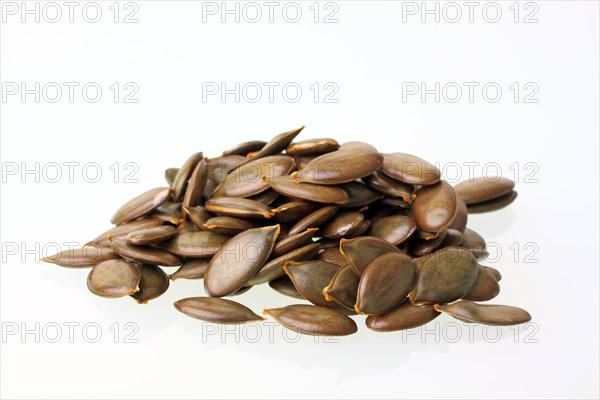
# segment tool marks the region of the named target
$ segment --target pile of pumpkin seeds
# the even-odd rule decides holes
[[[500,271],[478,263],[488,255],[484,238],[467,227],[468,214],[498,210],[515,200],[514,182],[504,178],[478,178],[450,186],[433,164],[413,155],[402,153],[382,153],[365,142],[340,143],[329,138],[294,141],[304,127],[277,135],[270,142],[252,141],[239,144],[215,158],[206,158],[199,152],[192,155],[179,167],[164,171],[168,186],[152,189],[125,203],[110,220],[115,226],[79,249],[68,250],[43,260],[65,267],[91,267],[87,282],[90,292],[105,297],[131,296],[141,304],[158,297],[177,279],[203,279],[207,296],[185,298],[174,303],[176,309],[191,317],[215,323],[242,323],[264,319],[240,303],[227,299],[264,283],[283,295],[312,302],[265,309],[263,313],[296,332],[317,335],[347,335],[358,331],[352,315],[365,314],[367,327],[376,331],[395,331],[424,325],[444,313],[465,322],[507,326],[530,321],[529,312],[513,306],[480,304],[499,295]],[[179,267],[168,276],[162,267]]]

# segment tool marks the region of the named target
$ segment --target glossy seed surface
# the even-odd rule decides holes
[[[414,306],[410,301],[405,301],[401,306],[390,312],[382,315],[371,315],[366,318],[366,326],[373,331],[386,332],[396,331],[414,328],[424,325],[438,317],[440,313],[436,311],[433,305]]]
[[[87,280],[87,284],[90,291],[95,294],[104,297],[109,297],[114,298],[134,294],[139,290],[139,286],[141,275],[139,268],[132,263],[122,260],[108,260],[100,263],[93,267],[88,276]]]
[[[244,323],[254,321],[260,321],[264,319],[245,306],[241,304],[231,300],[212,297],[192,297],[179,300],[173,304],[176,309],[186,315],[193,318],[215,323],[228,324],[233,324]]]
[[[353,334],[358,330],[356,324],[352,319],[345,315],[329,308],[310,305],[290,305],[285,307],[265,309],[262,313],[273,318],[286,328],[299,333],[311,335],[336,336],[343,336]]]
[[[503,326],[521,324],[531,320],[531,315],[526,311],[518,307],[503,305],[478,304],[471,301],[463,300],[451,304],[435,305],[437,311],[448,314],[464,322],[479,323],[490,325],[496,325]]]
[[[116,211],[111,220],[111,223],[118,224],[131,221],[147,214],[153,211],[166,201],[171,193],[171,188],[154,188],[134,198],[126,203]]]

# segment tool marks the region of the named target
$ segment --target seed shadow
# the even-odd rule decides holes
[[[517,218],[515,211],[509,208],[505,208],[495,212],[478,214],[469,214],[468,227],[474,230],[487,238],[499,237],[509,232],[513,226]]]

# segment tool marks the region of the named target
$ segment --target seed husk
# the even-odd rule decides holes
[[[449,247],[438,251],[432,256],[425,260],[419,269],[413,291],[410,294],[410,299],[413,304],[417,305],[441,303],[448,303],[458,300],[467,294],[471,289],[476,281],[479,270],[479,266],[474,256],[469,252],[463,249],[456,247]]]
[[[466,203],[464,201],[457,197],[457,211],[454,219],[448,228],[455,229],[463,233],[467,225],[468,219],[468,211]]]
[[[463,239],[463,236],[461,232],[455,229],[448,228],[445,232],[445,236],[443,240],[440,245],[440,248],[449,247],[454,247],[459,246]]]
[[[124,240],[115,240],[109,237],[109,242],[115,253],[124,258],[138,262],[152,265],[175,266],[181,265],[181,260],[176,256],[169,252],[156,247],[146,246],[138,246],[130,244]]]
[[[241,143],[222,153],[223,156],[232,155],[236,155],[245,156],[249,153],[254,153],[262,149],[268,142],[257,140],[248,141]]]
[[[339,305],[327,301],[323,295],[323,290],[331,281],[333,277],[340,268],[338,265],[316,260],[311,261],[299,262],[286,262],[284,266],[285,273],[289,276],[297,290],[309,301],[314,304],[319,306],[336,308]]]
[[[156,209],[168,199],[172,189],[161,187],[152,189],[132,199],[119,208],[113,216],[110,222],[116,225],[131,221],[150,213]]]
[[[189,217],[190,221],[200,229],[204,229],[204,224],[211,218],[215,216],[209,212],[205,207],[198,206],[196,207],[184,207],[183,209],[186,215]]]
[[[494,178],[482,177],[478,177],[469,180],[461,182],[454,186],[457,197],[461,198],[467,205],[470,205],[495,199],[511,193],[514,188],[514,182],[509,179],[501,177]]]
[[[54,255],[42,258],[41,261],[52,263],[63,267],[72,268],[79,268],[92,267],[97,264],[104,261],[118,258],[115,252],[111,248],[92,246],[85,246],[87,247],[65,250]]]
[[[177,279],[199,279],[203,278],[206,270],[208,266],[209,260],[205,259],[190,259],[183,263],[182,267],[179,267],[177,271],[169,276],[170,279],[174,281]]]
[[[365,270],[360,279],[355,308],[356,312],[363,314],[376,315],[384,314],[393,310],[402,304],[406,299],[408,294],[413,287],[416,275],[416,267],[412,258],[400,253],[388,253],[378,258],[369,265]]]
[[[213,256],[204,277],[205,289],[210,296],[217,297],[227,296],[237,291],[265,264],[273,249],[280,230],[279,225],[247,230],[233,237]]]
[[[165,179],[170,187],[172,188],[173,183],[177,174],[179,170],[179,168],[169,168],[165,170]]]
[[[150,228],[140,229],[132,232],[127,235],[126,240],[129,243],[135,245],[147,245],[160,243],[170,239],[177,235],[177,230],[172,226],[164,225]]]
[[[305,299],[297,290],[290,279],[286,276],[281,277],[273,280],[269,282],[269,286],[276,291],[287,296],[294,298],[301,299]]]
[[[245,306],[241,304],[231,300],[212,297],[191,297],[176,301],[174,305],[177,310],[190,317],[214,323],[229,324],[236,324],[254,321],[262,321],[264,319]]]
[[[181,233],[176,237],[161,245],[161,247],[170,253],[185,257],[196,258],[204,258],[211,257],[220,250],[223,245],[231,238],[230,236],[204,231]]]
[[[141,278],[139,284],[139,291],[131,295],[139,304],[146,304],[151,300],[156,298],[166,292],[169,286],[169,279],[167,275],[159,266],[143,264],[138,267],[141,273]]]
[[[347,265],[348,262],[343,254],[341,253],[339,244],[334,247],[324,248],[321,252],[316,258],[318,260],[330,263],[333,263],[341,267]]]
[[[472,214],[482,213],[494,211],[501,209],[509,205],[516,199],[518,195],[516,191],[512,191],[512,192],[497,198],[483,202],[470,205],[468,205],[468,212]]]
[[[199,152],[191,155],[185,162],[176,175],[172,185],[172,196],[174,201],[177,202],[182,201],[188,181],[195,168],[198,163],[203,157],[203,152]]]
[[[464,322],[471,323],[480,323],[490,325],[504,326],[521,324],[531,320],[531,316],[527,311],[517,307],[504,305],[497,305],[479,304],[466,300],[462,300],[451,304],[437,304],[434,306],[437,311],[448,314]]]
[[[160,206],[152,213],[147,217],[151,218],[155,218],[172,225],[177,225],[182,218],[182,204],[168,201],[167,201]]]
[[[329,308],[310,305],[289,305],[288,307],[265,309],[262,313],[273,318],[286,328],[299,333],[311,335],[338,336],[342,336],[352,334],[357,331],[356,323],[349,317],[341,313]]]
[[[408,299],[401,306],[390,312],[382,315],[371,315],[366,318],[366,326],[373,331],[386,332],[396,331],[414,328],[421,326],[437,318],[441,314],[435,310],[433,305],[414,306]]]
[[[274,218],[281,223],[294,223],[305,217],[322,206],[318,204],[301,200],[300,200],[285,203],[276,208],[271,210],[274,214]]]
[[[95,294],[104,297],[116,298],[136,293],[139,289],[139,285],[141,278],[141,274],[139,268],[131,262],[119,259],[120,260],[108,260],[100,263],[93,267],[88,276],[87,280],[87,284],[90,291]]]
[[[299,183],[310,183],[324,185],[335,185],[353,181],[362,178],[371,174],[379,168],[383,161],[383,156],[376,152],[368,151],[345,151],[341,149],[340,150],[325,154],[316,158],[309,163],[298,173],[296,178]]]
[[[432,239],[427,239],[417,238],[411,241],[409,250],[410,254],[416,257],[421,257],[434,252],[441,247],[442,244],[445,239],[448,230],[444,230],[438,234],[438,236]]]
[[[329,239],[339,239],[347,236],[359,227],[360,227],[364,220],[364,214],[357,212],[349,211],[340,213],[332,220],[322,227],[319,233],[322,238]]]
[[[474,285],[470,290],[463,298],[464,300],[479,301],[486,301],[494,298],[500,293],[500,287],[494,271],[488,268],[479,265],[479,273]]]
[[[190,177],[183,199],[182,205],[185,207],[194,207],[199,205],[208,177],[208,165],[206,159],[201,159],[196,165]]]
[[[345,238],[350,239],[362,236],[369,230],[371,223],[372,222],[368,220],[364,220],[359,226],[352,230],[348,232],[348,233],[345,237]]]
[[[318,155],[327,153],[335,151],[339,149],[340,145],[336,140],[329,138],[319,138],[317,139],[310,139],[292,143],[286,148],[286,153],[290,155],[296,156],[305,155]]]
[[[268,206],[254,200],[232,197],[220,197],[216,198],[212,198],[205,203],[205,207],[207,211],[222,215],[244,218],[271,218],[273,215]]]
[[[385,154],[381,169],[383,173],[399,181],[410,184],[419,185],[431,185],[436,183],[440,180],[441,174],[439,170],[433,165],[422,159],[413,155],[402,153],[394,153],[390,154]]]
[[[340,244],[340,250],[346,259],[346,263],[350,264],[357,276],[361,276],[366,268],[379,257],[390,252],[400,252],[397,247],[384,240],[369,236],[365,236],[354,239],[341,239]]]
[[[346,191],[349,197],[349,201],[342,207],[348,208],[361,207],[372,203],[383,198],[383,195],[373,190],[366,185],[361,183],[357,181],[352,181],[354,182],[349,182],[339,185],[342,189]]]
[[[285,275],[284,266],[287,261],[304,261],[312,259],[318,254],[320,247],[319,243],[312,243],[291,251],[283,255],[269,261],[249,280],[244,285],[251,286],[262,284],[273,280]]]
[[[457,207],[456,196],[451,185],[444,181],[438,183],[420,188],[416,193],[416,197],[412,206],[413,215],[416,223],[419,228],[425,231],[432,232],[440,232],[446,228],[453,220],[457,211]]]
[[[295,138],[304,128],[304,124],[301,127],[287,132],[282,133],[276,136],[272,139],[263,147],[259,151],[255,152],[252,156],[248,158],[248,161],[254,160],[272,155],[279,153],[288,147],[289,145]]]
[[[208,220],[204,225],[204,229],[213,232],[228,235],[235,235],[248,229],[253,229],[259,227],[259,225],[245,219],[226,216],[221,216],[217,217],[214,217]]]
[[[476,232],[468,228],[465,228],[460,245],[460,247],[464,248],[471,252],[478,260],[486,258],[488,255],[486,248],[486,243],[482,236]]]
[[[110,236],[116,239],[124,239],[132,231],[159,226],[163,223],[159,218],[151,217],[142,219],[129,222],[119,225],[108,230],[100,235],[95,239],[87,243],[84,247],[90,246],[97,247],[109,247],[108,236]]]
[[[291,251],[306,245],[313,242],[314,233],[319,229],[315,228],[310,228],[305,231],[294,235],[289,236],[284,239],[277,242],[272,253],[272,257],[278,257],[288,253]]]
[[[401,198],[404,203],[411,203],[414,199],[416,190],[413,185],[398,181],[388,176],[380,170],[363,179],[368,186],[387,196]]]
[[[323,295],[327,301],[333,301],[349,310],[354,311],[354,307],[356,303],[360,278],[355,274],[350,265],[346,265],[338,270],[328,285],[322,291]]]
[[[371,224],[368,234],[370,236],[376,237],[397,246],[405,242],[413,235],[416,230],[416,225],[412,217],[400,214],[396,214],[374,220]]]
[[[305,217],[300,220],[290,228],[290,234],[293,235],[304,231],[308,229],[315,228],[319,228],[333,218],[337,212],[339,208],[338,206],[324,206],[309,214]]]
[[[349,202],[349,196],[341,187],[320,185],[309,183],[294,183],[287,175],[273,178],[263,178],[274,190],[281,194],[292,198],[322,203],[341,205],[345,204]]]

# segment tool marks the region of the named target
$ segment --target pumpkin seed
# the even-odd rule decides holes
[[[170,188],[161,188],[152,189],[134,198],[118,209],[111,219],[111,223],[116,224],[120,224],[131,221],[150,213],[156,209],[167,200],[171,192]]]
[[[468,228],[465,228],[460,245],[460,247],[467,249],[469,251],[479,260],[486,258],[488,254],[486,247],[486,243],[482,236],[476,232]]]
[[[276,208],[271,210],[274,214],[275,219],[279,222],[284,223],[294,223],[305,217],[320,207],[318,204],[310,202],[299,200],[301,201],[294,201],[283,204]]]
[[[265,157],[279,153],[288,147],[289,145],[295,138],[304,128],[304,125],[299,128],[279,134],[272,139],[260,150],[256,152],[247,160],[250,161]]]
[[[137,230],[159,226],[163,223],[161,220],[154,217],[150,217],[121,224],[108,230],[100,235],[95,239],[87,243],[84,247],[90,246],[97,247],[109,247],[108,238],[109,235],[115,239],[123,239],[130,233]]]
[[[289,177],[283,176],[271,178],[263,178],[273,189],[282,195],[298,199],[323,203],[342,205],[349,202],[349,195],[340,187],[320,185],[309,183],[295,183],[291,181]]]
[[[470,290],[463,298],[464,300],[479,301],[484,301],[491,300],[499,294],[500,288],[494,272],[490,269],[479,265],[479,273],[474,285]]]
[[[437,318],[441,314],[435,310],[433,305],[414,306],[408,299],[401,306],[386,314],[380,315],[371,315],[366,318],[366,326],[370,329],[375,331],[384,332],[396,331],[414,328],[421,326]]]
[[[188,181],[196,166],[199,161],[203,158],[203,152],[199,152],[191,155],[179,170],[173,182],[172,187],[173,188],[172,193],[173,200],[176,202],[182,201]]]
[[[310,228],[305,231],[288,237],[284,239],[277,242],[274,248],[273,252],[272,257],[278,257],[288,253],[291,251],[306,245],[313,242],[313,237],[318,228]]]
[[[368,186],[356,181],[348,182],[340,185],[341,188],[346,191],[349,197],[349,201],[342,207],[351,208],[365,206],[383,198],[383,195],[369,188]]]
[[[364,216],[362,213],[349,211],[347,212],[343,212],[335,216],[335,218],[324,226],[320,231],[320,236],[327,239],[339,239],[348,235],[353,231],[360,227],[364,220]]]
[[[221,248],[231,237],[226,235],[203,231],[191,232],[179,234],[177,237],[161,245],[162,248],[170,253],[185,257],[198,258],[205,258],[210,257],[217,253]]]
[[[300,220],[290,228],[290,234],[293,235],[304,231],[308,229],[319,228],[333,218],[337,212],[339,208],[338,206],[325,206],[309,214],[305,217]]]
[[[480,323],[490,325],[504,326],[521,324],[531,320],[531,315],[526,311],[518,307],[503,305],[497,305],[479,304],[466,300],[462,300],[451,304],[436,305],[434,306],[437,311],[448,314],[464,322],[471,323]]]
[[[367,220],[365,220],[356,228],[348,232],[348,234],[344,237],[348,239],[359,237],[362,236],[369,230],[371,223],[371,221]]]
[[[217,214],[235,217],[248,218],[270,218],[274,215],[267,206],[259,202],[250,199],[231,197],[219,197],[217,198],[212,198],[205,203],[206,210]]]
[[[509,179],[501,177],[494,178],[482,177],[478,177],[469,180],[461,182],[454,186],[457,197],[461,198],[467,205],[470,205],[496,199],[512,192],[514,188],[514,182]]]
[[[173,266],[177,266],[181,265],[181,260],[176,256],[166,251],[159,248],[148,246],[138,246],[130,244],[126,241],[122,240],[115,240],[109,237],[109,242],[114,251],[121,257],[141,263],[154,265]]]
[[[499,210],[509,205],[516,199],[518,195],[516,191],[512,191],[512,192],[497,198],[487,201],[470,205],[468,205],[468,212],[474,214],[478,213],[482,213]]]
[[[253,153],[258,151],[262,149],[267,143],[265,141],[256,140],[252,141],[249,141],[241,143],[237,145],[230,149],[223,152],[223,156],[232,155],[238,155],[245,156],[249,153]]]
[[[299,333],[311,335],[342,336],[352,334],[357,331],[356,323],[349,317],[341,313],[329,308],[310,305],[289,305],[288,307],[265,309],[262,313],[273,318],[286,328]]]
[[[448,228],[445,232],[445,236],[443,240],[440,245],[440,248],[449,247],[454,247],[459,246],[463,239],[463,236],[461,232],[455,229],[452,229]]]
[[[326,262],[335,264],[341,267],[349,264],[348,262],[343,254],[341,253],[339,245],[328,248],[324,248],[320,254],[315,259]]]
[[[319,306],[336,308],[338,305],[327,301],[323,295],[323,289],[329,284],[336,273],[341,268],[338,265],[316,260],[311,261],[299,262],[286,262],[284,266],[285,273],[289,276],[297,290],[305,298],[312,303]]]
[[[398,214],[377,219],[372,222],[367,235],[379,238],[397,246],[408,240],[416,230],[416,225],[413,218],[405,215]]]
[[[363,179],[367,185],[381,193],[388,196],[401,198],[404,203],[411,203],[414,199],[416,190],[414,186],[396,180],[386,175],[380,170]]]
[[[447,230],[444,230],[436,237],[432,239],[424,239],[418,238],[410,242],[410,248],[409,253],[415,257],[421,257],[434,252],[435,251],[440,248],[447,234]]]
[[[124,260],[108,260],[100,263],[93,267],[88,276],[87,283],[89,290],[93,293],[100,296],[114,298],[133,294],[139,291],[139,285],[141,278],[141,274],[139,268],[134,264]]]
[[[305,299],[297,290],[290,279],[286,275],[281,277],[273,280],[269,282],[269,286],[276,291],[287,296],[299,299]]]
[[[405,183],[417,185],[431,185],[436,183],[440,180],[441,174],[439,170],[433,165],[422,159],[413,155],[402,153],[394,153],[390,154],[385,154],[381,168],[382,172],[394,179]]]
[[[181,278],[186,279],[199,279],[203,278],[206,270],[208,266],[208,260],[204,259],[191,259],[183,263],[183,264],[177,271],[169,276],[170,279],[174,281]]]
[[[279,197],[279,193],[278,193],[271,189],[269,189],[257,195],[250,197],[250,199],[261,203],[266,205],[270,205],[276,201]]]
[[[349,264],[338,270],[331,280],[329,284],[323,289],[322,293],[327,301],[333,301],[349,310],[353,310],[356,303],[360,279],[354,272]]]
[[[244,284],[248,286],[253,286],[265,283],[285,275],[284,266],[287,261],[303,261],[312,259],[318,254],[320,247],[318,243],[312,243],[297,249],[295,249],[283,255],[269,261],[249,280]]]
[[[229,324],[233,324],[244,323],[254,321],[262,321],[264,319],[241,304],[231,300],[212,297],[192,297],[179,300],[174,303],[175,308],[179,311],[190,317],[214,323]]]
[[[183,199],[182,205],[185,207],[194,207],[199,205],[208,177],[208,165],[206,159],[201,159],[196,165],[190,177]]]
[[[338,150],[340,146],[336,140],[329,138],[321,138],[319,139],[311,139],[298,142],[292,143],[286,148],[286,153],[290,155],[314,155],[327,153]]]
[[[104,261],[118,258],[116,254],[112,249],[94,246],[85,246],[87,247],[66,250],[51,256],[41,258],[41,261],[52,263],[63,267],[74,268],[92,267],[97,264]]]
[[[416,223],[419,228],[425,231],[432,232],[440,232],[446,228],[453,220],[457,211],[457,206],[456,197],[451,185],[444,181],[438,183],[420,188],[416,193],[416,197],[412,206],[413,215]]]
[[[468,219],[468,211],[466,203],[464,201],[457,197],[457,211],[454,219],[448,228],[455,229],[463,233],[467,225]]]
[[[390,252],[400,252],[397,247],[384,240],[375,237],[366,236],[353,239],[341,239],[340,244],[340,250],[348,262],[357,276],[362,276],[363,273],[368,266],[379,257]]]
[[[325,185],[334,185],[353,181],[371,174],[379,168],[383,162],[383,158],[379,153],[370,151],[344,151],[340,150],[325,154],[316,158],[309,163],[299,172],[294,179],[301,183],[309,183]]]
[[[209,219],[214,216],[204,207],[198,206],[196,207],[184,207],[183,209],[186,214],[189,218],[198,228],[203,229],[205,224]]]
[[[165,170],[165,179],[170,187],[172,188],[173,183],[177,174],[179,170],[179,168],[169,168]]]
[[[235,235],[248,229],[253,229],[259,227],[259,225],[244,219],[226,216],[220,216],[211,218],[203,225],[206,230],[227,235]]]
[[[146,304],[150,300],[154,299],[166,292],[169,286],[169,278],[159,266],[142,264],[138,267],[141,273],[141,278],[139,284],[139,291],[131,295],[139,304]]]
[[[128,234],[126,238],[127,242],[134,245],[144,245],[155,244],[160,243],[172,238],[177,235],[177,230],[171,226],[166,225],[164,226],[160,226],[149,228],[142,229],[134,231]]]
[[[149,218],[155,218],[172,225],[177,225],[182,218],[182,204],[166,201],[153,212],[149,216]]]

